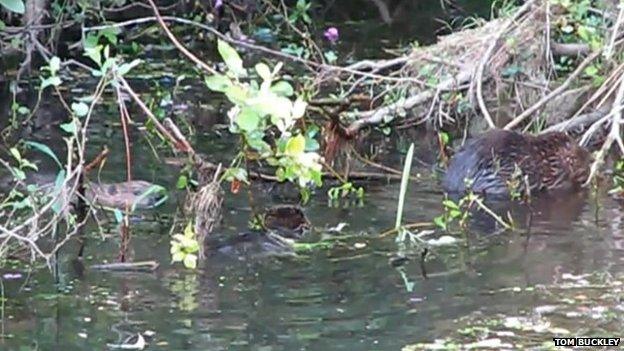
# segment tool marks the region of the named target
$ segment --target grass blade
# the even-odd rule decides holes
[[[407,190],[412,162],[414,149],[414,144],[412,143],[409,148],[406,157],[402,174],[401,184],[396,217],[395,229],[399,229],[401,225],[402,221],[402,217],[405,197]]]

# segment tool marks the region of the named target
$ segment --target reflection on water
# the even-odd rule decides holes
[[[406,290],[401,275],[387,263],[396,249],[392,237],[378,239],[378,233],[392,225],[398,188],[396,184],[370,185],[363,207],[329,208],[321,195],[306,208],[311,221],[319,229],[345,222],[350,224],[344,234],[353,235],[343,245],[294,257],[239,261],[218,257],[208,260],[197,273],[169,266],[167,229],[149,224],[135,226],[133,244],[135,260],[155,259],[164,264],[155,274],[115,274],[89,271],[79,274],[71,264],[71,255],[64,255],[59,285],[55,286],[48,272],[38,272],[28,280],[5,281],[7,301],[5,312],[4,333],[12,336],[3,341],[8,350],[36,342],[40,349],[100,349],[105,343],[118,344],[137,333],[145,334],[151,349],[174,350],[236,349],[289,350],[297,349],[396,350],[406,344],[443,337],[457,328],[454,320],[475,313],[517,315],[536,306],[531,294],[494,293],[503,289],[556,283],[565,274],[582,274],[596,272],[622,273],[622,215],[618,205],[604,197],[598,199],[600,207],[597,212],[586,194],[534,200],[531,220],[526,206],[492,206],[499,211],[510,211],[518,223],[530,223],[530,229],[523,225],[516,232],[498,232],[474,229],[464,247],[437,250],[426,262],[429,279],[422,278],[418,262],[409,262],[402,267],[413,286],[411,293]],[[427,221],[439,213],[441,196],[435,181],[423,180],[422,184],[412,184],[406,207],[408,221]],[[232,232],[245,228],[249,212],[244,197],[235,197],[226,204],[229,211],[224,230]],[[102,242],[92,238],[87,250],[88,264],[116,257],[116,240],[112,237]],[[478,224],[486,220],[476,215],[474,221]],[[76,252],[71,244],[64,252]]]

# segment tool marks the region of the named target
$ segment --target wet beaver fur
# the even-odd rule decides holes
[[[476,193],[497,196],[508,196],[512,191],[526,194],[528,189],[530,194],[547,191],[572,189],[579,188],[587,179],[589,173],[590,155],[588,151],[578,146],[572,138],[561,132],[551,132],[536,136],[504,130],[492,130],[467,142],[452,158],[442,183],[443,188],[449,193],[464,193],[471,190]]]

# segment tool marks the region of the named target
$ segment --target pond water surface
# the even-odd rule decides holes
[[[4,279],[1,350],[110,350],[141,333],[149,350],[399,350],[408,345],[448,338],[471,341],[486,328],[504,330],[493,335],[518,348],[521,343],[541,349],[557,334],[619,336],[623,334],[620,278],[624,272],[624,215],[620,204],[603,195],[576,194],[539,199],[533,203],[532,217],[525,205],[493,204],[501,214],[511,210],[519,229],[504,232],[486,215],[476,218],[462,245],[434,250],[422,265],[416,253],[399,269],[390,264],[398,251],[394,236],[379,235],[394,224],[399,186],[397,182],[368,182],[364,200],[331,203],[322,188],[304,208],[315,229],[304,240],[314,242],[331,235],[327,229],[347,222],[340,235],[345,236],[333,248],[314,250],[291,257],[240,260],[225,256],[212,256],[194,272],[169,263],[170,222],[176,211],[176,195],[163,207],[141,215],[142,219],[133,224],[130,254],[133,261],[157,260],[161,267],[154,273],[118,273],[90,271],[88,265],[114,261],[118,251],[118,234],[113,224],[104,224],[102,233],[94,226],[89,227],[84,263],[75,261],[78,244],[72,241],[60,253],[57,279],[44,268],[14,279]],[[191,118],[201,131],[195,145],[216,162],[229,160],[233,147],[226,130],[212,128],[220,119],[217,108],[219,99],[191,89],[180,96],[177,104],[187,106],[176,114]],[[432,167],[416,162],[412,174],[420,174],[420,180],[410,184],[405,207],[405,223],[429,222],[441,213],[443,195]],[[102,107],[91,141],[95,155],[99,144],[108,144],[112,156],[100,176],[104,181],[121,181],[124,175],[123,145],[114,105]],[[134,176],[173,188],[179,171],[156,160],[144,139],[136,129],[133,133]],[[251,212],[246,194],[227,194],[224,223],[218,233],[225,235],[245,231]],[[388,162],[399,169],[404,157],[399,151],[412,140],[417,142],[416,154],[428,164],[435,163],[434,144],[418,133],[407,133],[401,137],[382,140],[396,156]],[[260,184],[254,193],[257,202],[267,206],[293,200],[268,184]],[[27,137],[47,140],[53,132],[47,130]],[[483,329],[466,329],[477,324]]]

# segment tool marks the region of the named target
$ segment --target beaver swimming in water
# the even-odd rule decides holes
[[[291,256],[295,255],[294,242],[305,234],[311,226],[310,222],[301,207],[293,205],[278,205],[266,209],[262,215],[263,228],[258,230],[241,232],[233,236],[221,237],[208,237],[204,244],[209,248],[212,254],[223,254],[241,260],[252,258],[256,258],[276,256]]]
[[[489,131],[482,135],[467,142],[452,158],[442,183],[443,188],[449,193],[463,193],[470,191],[480,194],[498,196],[508,196],[513,192],[527,193],[531,194],[539,192],[579,188],[587,180],[589,173],[590,153],[576,144],[574,140],[564,133],[552,132],[536,136],[498,129]]]

